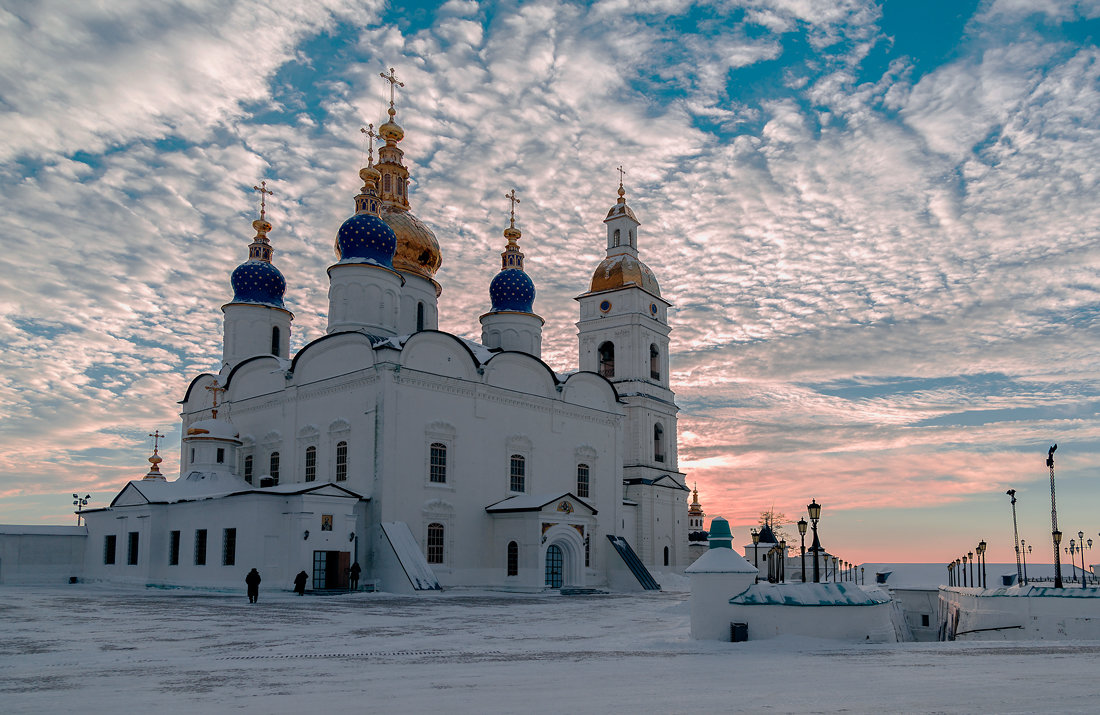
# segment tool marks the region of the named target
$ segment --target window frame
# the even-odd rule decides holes
[[[140,536],[138,531],[132,531],[127,533],[127,565],[138,565],[140,553],[139,549],[140,543]]]
[[[335,481],[347,481],[348,475],[348,444],[347,440],[341,440],[337,442],[335,449]]]
[[[445,563],[445,544],[446,532],[444,524],[437,521],[433,521],[427,525],[427,533],[425,553],[427,563],[441,565]]]
[[[194,540],[194,565],[199,566],[203,566],[207,565],[208,537],[208,529],[196,529]]]
[[[235,565],[236,544],[236,528],[223,528],[222,566],[231,566]]]
[[[577,464],[576,473],[576,497],[586,499],[590,498],[591,488],[591,469],[589,464],[581,462]]]
[[[269,458],[269,465],[268,474],[272,479],[272,486],[277,486],[280,481],[281,459],[280,451],[276,450],[270,453]]]
[[[515,540],[508,542],[506,557],[506,576],[511,577],[518,576],[518,544]]]
[[[509,492],[521,494],[526,493],[527,481],[527,474],[526,465],[527,459],[525,455],[518,453],[512,453],[509,457]]]
[[[172,530],[170,533],[169,554],[168,565],[173,566],[179,566],[179,558],[181,538],[181,530]]]
[[[448,444],[442,441],[433,441],[429,446],[429,483],[435,485],[447,485],[447,462]]]
[[[317,477],[317,449],[315,445],[310,445],[305,449],[304,456],[304,482],[315,482]]]
[[[104,554],[103,561],[104,565],[115,565],[117,562],[117,535],[113,534],[104,535]]]

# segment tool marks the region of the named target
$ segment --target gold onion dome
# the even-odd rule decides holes
[[[598,292],[616,289],[631,285],[635,285],[657,297],[661,296],[659,285],[652,271],[641,261],[631,256],[623,254],[605,258],[598,266],[593,275],[591,283],[591,292]]]

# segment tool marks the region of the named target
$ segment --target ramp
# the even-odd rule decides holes
[[[414,591],[431,590],[442,590],[440,585],[408,526],[405,522],[382,522],[381,527],[382,533],[392,550],[393,555],[403,571]]]
[[[630,571],[644,590],[661,590],[660,585],[644,565],[626,539],[609,533],[607,537]]]

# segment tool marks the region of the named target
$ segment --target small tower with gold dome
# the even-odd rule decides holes
[[[482,325],[482,342],[486,347],[523,352],[541,358],[541,336],[544,320],[533,312],[535,290],[533,282],[524,269],[524,256],[517,243],[523,234],[515,226],[515,205],[519,202],[514,189],[506,196],[511,202],[510,225],[502,232],[508,243],[501,254],[502,268],[490,283],[491,310],[479,318]]]
[[[264,182],[252,188],[261,194],[260,218],[251,223],[256,233],[249,247],[249,259],[237,267],[231,275],[231,284],[234,290],[234,298],[222,307],[224,315],[223,366],[231,367],[248,358],[268,354],[284,358],[288,356],[293,315],[284,307],[283,298],[287,284],[280,271],[272,263],[273,250],[268,237],[273,225],[266,220],[266,195],[273,195]]]
[[[395,87],[405,85],[396,78],[395,70],[391,67],[388,74],[382,72],[381,77],[390,83],[390,101],[387,121],[379,127],[377,137],[385,142],[379,149],[379,160],[376,167],[380,173],[379,194],[381,201],[381,217],[396,234],[397,244],[393,259],[393,267],[405,279],[401,291],[398,334],[407,334],[426,329],[438,329],[438,298],[442,291],[434,276],[443,262],[438,241],[432,230],[411,212],[408,197],[409,171],[403,162],[404,152],[397,144],[404,139],[404,130],[396,121],[394,98]]]
[[[677,408],[668,382],[669,328],[666,315],[670,304],[661,295],[659,284],[651,270],[639,259],[639,221],[627,203],[621,168],[617,199],[604,218],[607,233],[606,254],[592,275],[590,290],[577,297],[581,309],[578,324],[579,369],[600,374],[614,384],[624,405],[626,438],[623,457],[625,497],[640,503],[639,523],[660,524],[665,533],[640,529],[637,535],[626,535],[634,541],[639,556],[648,565],[683,568],[687,561],[687,521],[684,516],[688,491],[677,465]]]
[[[153,454],[147,459],[151,466],[149,472],[143,477],[143,481],[166,481],[165,476],[160,472],[159,464],[163,462],[163,458],[159,457],[159,439],[164,436],[159,433],[159,430],[155,430],[155,433],[149,435],[155,438]]]

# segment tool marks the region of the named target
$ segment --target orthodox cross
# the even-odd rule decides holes
[[[511,203],[510,218],[510,224],[514,229],[515,209],[515,205],[521,202],[516,196],[515,189],[513,188],[510,193],[504,196],[509,199]]]
[[[216,378],[215,378],[212,385],[206,386],[205,389],[212,392],[213,396],[212,414],[212,418],[216,419],[218,403],[217,401],[219,392],[225,392],[226,388],[220,386]]]
[[[390,67],[388,76],[386,73],[380,73],[380,77],[386,80],[390,83],[391,96],[390,101],[390,107],[394,107],[394,97],[395,85],[398,86],[405,87],[404,83],[397,80],[394,68]]]
[[[155,440],[154,447],[154,454],[158,453],[159,445],[159,438],[166,436],[159,433],[159,429],[154,432],[155,433],[151,433],[147,436],[153,436]]]
[[[368,139],[368,166],[373,166],[373,140],[377,138],[381,138],[379,134],[374,133],[373,128],[373,123],[364,128],[362,126],[360,130]]]
[[[620,174],[620,186],[622,186],[623,182],[623,176],[625,175],[625,171],[623,167],[623,166],[620,165],[617,169],[617,170]]]
[[[261,194],[261,212],[260,219],[265,221],[266,195],[273,195],[273,191],[266,189],[266,181],[262,181],[260,186],[254,186],[253,189]]]

